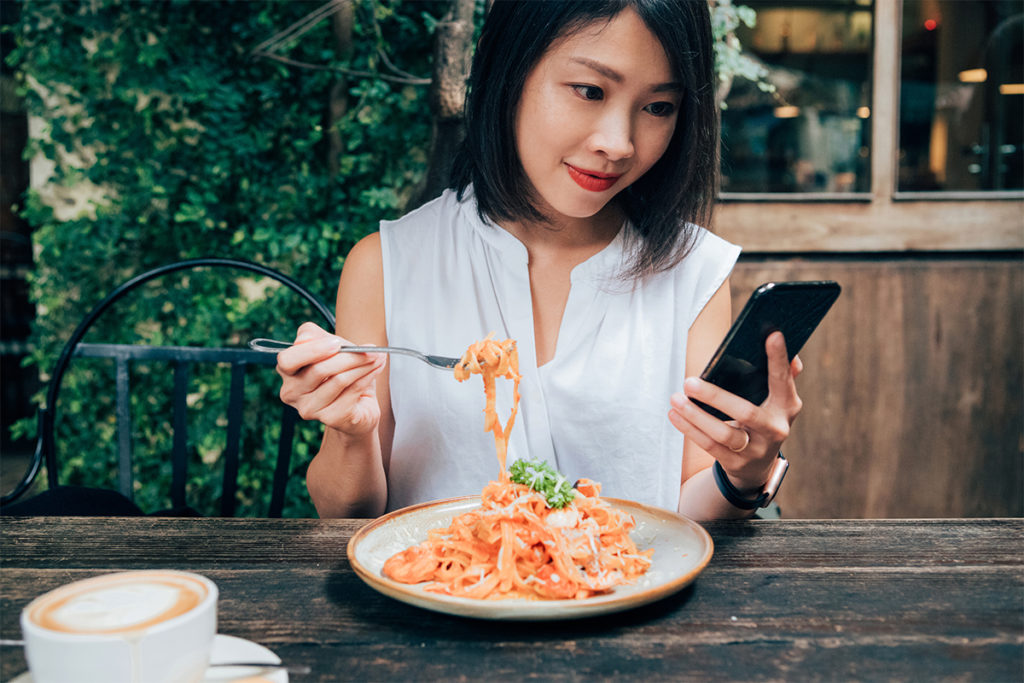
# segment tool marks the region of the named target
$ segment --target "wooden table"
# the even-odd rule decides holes
[[[695,583],[669,599],[633,611],[580,621],[521,623],[478,621],[429,612],[391,600],[365,586],[347,564],[345,545],[363,520],[322,520],[6,518],[0,520],[0,638],[19,639],[18,612],[32,597],[69,581],[119,569],[173,568],[197,571],[210,577],[220,586],[220,632],[262,642],[286,661],[311,665],[312,674],[292,677],[292,681],[490,679],[784,680],[935,680],[1020,681],[1024,675],[1024,519],[860,521],[750,521],[706,524],[716,544],[714,558]],[[0,651],[0,679],[7,681],[25,669],[21,648],[7,646]]]

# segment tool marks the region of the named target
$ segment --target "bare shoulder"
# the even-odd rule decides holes
[[[350,251],[345,260],[338,288],[336,307],[338,334],[356,343],[384,344],[386,340],[384,308],[384,291],[382,257],[380,234],[375,232],[361,239]]]
[[[374,232],[364,237],[352,247],[345,259],[342,277],[343,282],[346,277],[362,278],[376,276],[381,278],[382,268],[382,256],[381,241],[379,232]]]

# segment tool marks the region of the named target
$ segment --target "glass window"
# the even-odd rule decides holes
[[[723,193],[848,193],[870,191],[870,123],[873,10],[871,0],[735,0],[756,11],[756,26],[738,28],[736,34],[746,54],[766,68],[765,81],[775,88],[773,93],[746,79],[735,79],[728,91],[722,116],[722,153]]]
[[[962,191],[1024,189],[1024,4],[1021,0],[904,0],[902,35],[898,189],[904,191]]]

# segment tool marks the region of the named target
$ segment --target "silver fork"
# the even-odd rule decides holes
[[[343,345],[338,348],[339,352],[363,353],[375,352],[407,355],[418,359],[436,368],[444,370],[452,370],[461,359],[457,358],[425,354],[415,350],[399,347],[353,346]],[[250,340],[248,344],[252,350],[270,353],[275,353],[291,347],[294,343],[262,338]]]

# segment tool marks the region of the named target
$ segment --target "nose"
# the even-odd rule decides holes
[[[612,160],[617,160],[631,157],[635,151],[633,141],[633,118],[627,113],[608,110],[599,118],[590,139],[590,143],[592,150],[603,154]]]

